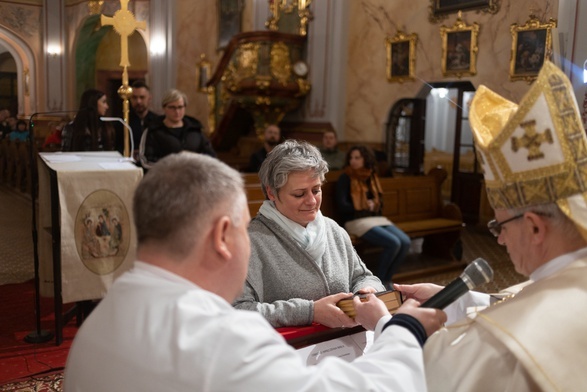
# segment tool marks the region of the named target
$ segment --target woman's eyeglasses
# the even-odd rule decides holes
[[[169,105],[164,107],[167,109],[176,111],[174,110],[183,110],[185,108],[185,104],[184,106],[171,106]]]

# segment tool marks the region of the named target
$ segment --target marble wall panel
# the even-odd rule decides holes
[[[349,62],[346,75],[347,93],[345,128],[343,137],[345,141],[384,142],[384,130],[389,110],[398,99],[414,97],[426,82],[457,80],[443,77],[441,70],[442,49],[440,31],[441,24],[452,28],[458,15],[452,14],[443,22],[433,23],[429,21],[429,0],[396,1],[382,0],[354,0],[349,2],[350,9],[349,32]],[[522,25],[527,21],[532,10],[543,21],[557,17],[559,0],[500,0],[500,11],[494,15],[475,11],[464,12],[462,18],[469,25],[475,22],[480,25],[477,62],[477,76],[464,76],[459,80],[469,80],[475,87],[484,84],[511,100],[518,101],[528,89],[528,83],[523,81],[509,82],[509,73],[511,42],[510,26],[514,23]],[[417,33],[419,38],[417,46],[415,82],[388,83],[386,79],[385,38],[394,36],[399,29],[409,34]]]

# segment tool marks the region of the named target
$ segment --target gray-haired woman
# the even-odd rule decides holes
[[[243,294],[233,303],[236,308],[259,311],[274,327],[308,325],[314,322],[330,327],[350,327],[357,324],[345,314],[335,305],[338,301],[357,293],[377,292],[385,289],[378,278],[371,273],[357,255],[345,230],[331,219],[323,216],[320,211],[322,196],[321,188],[328,167],[317,148],[304,141],[287,140],[273,149],[261,166],[259,175],[266,198],[257,215],[250,223],[251,257]]]

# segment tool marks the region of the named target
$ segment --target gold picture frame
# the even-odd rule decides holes
[[[476,64],[478,50],[477,41],[478,43],[479,26],[476,22],[471,25],[467,25],[461,18],[461,12],[459,12],[455,24],[451,27],[441,26],[440,31],[442,42],[442,52],[441,69],[444,77],[448,77],[452,76],[460,79],[462,76],[469,75],[473,76],[477,73]]]
[[[512,44],[509,75],[511,81],[523,80],[529,83],[535,80],[545,60],[551,58],[553,49],[552,40],[552,29],[557,27],[557,20],[550,18],[549,22],[543,23],[533,15],[530,15],[529,19],[524,25],[520,26],[515,23],[511,25],[510,29],[512,36]]]
[[[430,11],[429,20],[432,23],[440,22],[448,18],[449,14],[456,13],[459,11],[472,11],[494,14],[498,12],[500,8],[500,0],[430,0],[429,11]]]
[[[415,70],[416,48],[418,37],[416,32],[408,35],[399,30],[393,38],[386,38],[386,73],[388,82],[397,82],[402,83],[405,81],[411,81],[415,79]]]

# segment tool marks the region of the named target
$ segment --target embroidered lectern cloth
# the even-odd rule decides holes
[[[142,177],[142,170],[124,159],[118,152],[75,152],[71,153],[40,153],[39,168],[39,248],[41,295],[50,297],[54,296],[54,282],[53,267],[58,260],[53,260],[53,238],[56,232],[51,220],[52,214],[59,214],[60,252],[62,295],[63,303],[102,298],[115,279],[131,267],[135,257],[136,241],[132,212],[132,199],[134,191]],[[51,174],[56,176],[59,206],[57,211],[51,209],[51,183]]]

